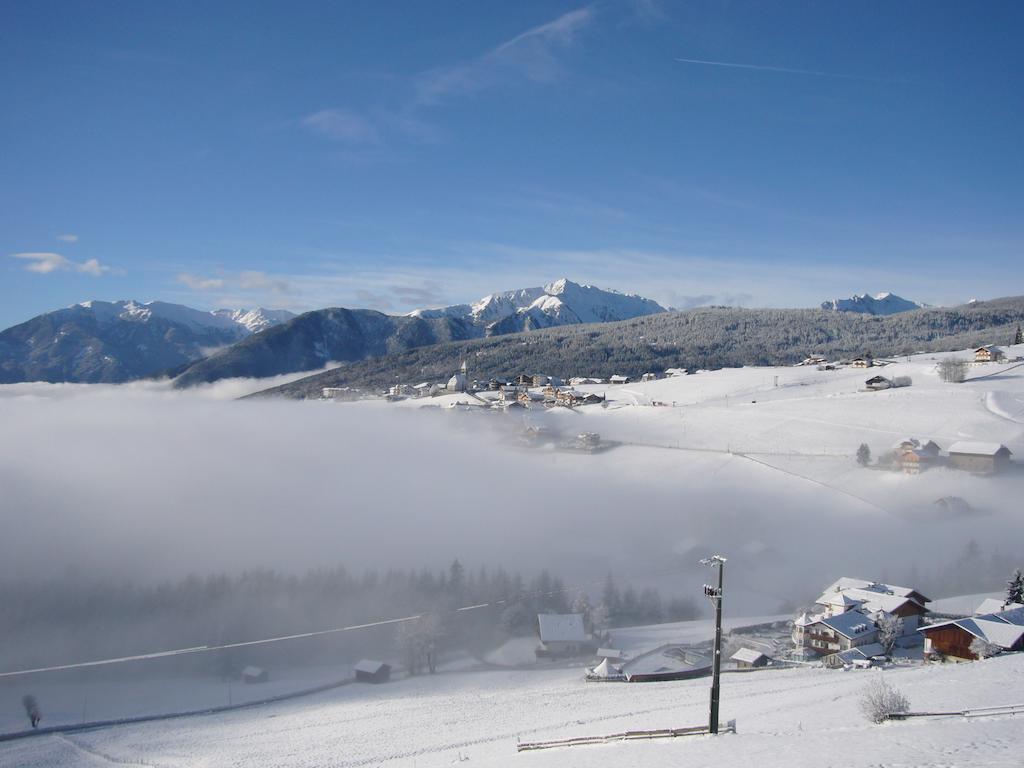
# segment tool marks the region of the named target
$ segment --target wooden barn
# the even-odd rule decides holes
[[[961,441],[953,444],[948,450],[950,463],[954,468],[980,474],[990,474],[1003,470],[1009,463],[1012,453],[1006,446],[998,443]]]
[[[354,668],[356,681],[360,682],[375,683],[384,683],[390,681],[391,666],[380,661],[365,659],[357,663]]]
[[[924,635],[924,654],[926,658],[937,654],[952,660],[978,660],[978,655],[970,648],[975,640],[980,640],[1000,650],[1007,651],[1024,651],[1024,626],[1012,623],[1000,618],[1000,614],[989,614],[982,616],[960,619],[922,627],[918,630]]]

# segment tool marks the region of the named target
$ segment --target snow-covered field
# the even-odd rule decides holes
[[[762,765],[813,766],[1019,766],[1024,742],[1018,718],[944,718],[871,725],[858,712],[858,694],[868,681],[880,675],[909,698],[913,710],[949,710],[1017,703],[1024,698],[1024,654],[967,664],[843,672],[812,669],[771,670],[722,676],[722,718],[736,719],[739,733],[516,753],[516,742],[703,724],[707,719],[708,679],[653,684],[587,684],[576,671],[450,673],[402,680],[384,686],[354,685],[293,701],[233,712],[0,743],[0,764],[30,768],[115,764],[191,768],[199,766],[447,766],[461,761],[485,766]]]

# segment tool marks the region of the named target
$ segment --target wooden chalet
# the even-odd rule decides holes
[[[881,375],[877,375],[870,378],[865,381],[865,387],[869,390],[875,391],[887,389],[892,386],[892,382],[887,378]]]
[[[572,407],[580,405],[597,404],[604,402],[605,396],[592,393],[586,393],[572,389],[560,388],[554,393],[555,403],[561,406]]]
[[[1004,352],[1000,347],[990,344],[978,348],[974,351],[975,361],[979,363],[996,362],[1002,360],[1005,356]]]
[[[877,627],[871,617],[859,610],[850,610],[836,615],[813,617],[801,616],[794,624],[793,640],[798,647],[819,655],[827,655],[876,642],[878,635]]]

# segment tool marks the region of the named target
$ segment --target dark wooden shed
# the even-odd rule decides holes
[[[391,666],[380,661],[365,659],[357,663],[354,668],[356,680],[360,682],[375,683],[382,683],[390,681]]]

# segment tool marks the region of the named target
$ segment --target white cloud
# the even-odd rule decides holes
[[[245,290],[258,290],[269,291],[273,294],[287,294],[291,292],[291,286],[287,280],[279,276],[273,276],[261,271],[243,271],[239,277],[239,287]]]
[[[28,252],[12,254],[12,258],[20,259],[26,262],[24,270],[40,274],[48,274],[59,271],[69,271],[96,276],[100,276],[112,271],[110,267],[103,265],[95,258],[89,259],[83,262],[76,262],[69,259],[60,254],[51,252]]]
[[[225,285],[225,280],[218,278],[206,278],[189,273],[179,273],[176,277],[176,281],[196,291],[209,291],[222,289]]]
[[[63,242],[72,243],[77,243],[79,239],[78,235],[68,233],[70,234],[62,234],[58,235],[56,239]]]
[[[339,107],[320,110],[302,118],[297,122],[303,128],[322,137],[358,147],[339,157],[347,162],[380,162],[390,156],[380,149],[387,138],[396,135],[416,143],[435,143],[441,140],[443,131],[416,115],[421,108],[435,104],[451,94],[477,92],[509,81],[523,78],[535,82],[551,82],[561,77],[562,69],[556,55],[557,50],[569,46],[592,19],[593,13],[589,7],[568,12],[551,21],[528,30],[506,41],[470,62],[428,70],[415,77],[413,84],[414,96],[398,109],[375,108],[362,111]]]
[[[380,135],[378,130],[369,119],[353,111],[339,108],[332,108],[319,111],[302,118],[299,123],[305,128],[317,134],[333,140],[353,144],[380,144]]]
[[[523,77],[536,82],[549,82],[558,78],[562,71],[555,55],[556,51],[573,43],[581,31],[592,22],[593,12],[590,8],[582,8],[566,13],[551,21],[528,30],[499,45],[473,61],[459,65],[433,69],[419,75],[416,82],[416,99],[419,104],[433,104],[454,93],[471,93],[495,86],[508,76]]]

